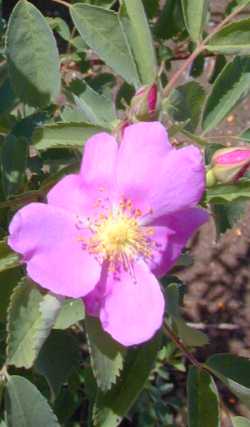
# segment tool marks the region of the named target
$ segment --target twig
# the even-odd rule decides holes
[[[196,48],[192,53],[173,76],[163,90],[163,97],[167,97],[172,90],[179,79],[183,73],[186,69],[202,51],[206,49],[206,45],[211,38],[218,32],[234,17],[243,10],[246,6],[246,4],[244,4],[234,9],[234,11],[225,18],[207,37],[202,41],[198,44]]]
[[[70,4],[66,2],[63,0],[52,0],[53,2],[63,5],[68,8],[70,8]]]
[[[187,325],[193,328],[201,330],[210,329],[229,330],[236,330],[240,329],[240,326],[233,324],[228,323],[212,324],[199,323],[187,322]]]
[[[167,97],[183,73],[186,69],[203,50],[204,48],[205,47],[201,44],[200,44],[186,60],[178,70],[173,76],[165,87],[163,91],[163,96],[166,97]]]
[[[234,9],[211,33],[206,37],[202,43],[202,44],[206,44],[213,36],[223,28],[226,24],[230,22],[232,18],[233,18],[241,12],[247,5],[248,4],[244,4]]]
[[[191,352],[188,349],[182,341],[177,337],[172,329],[165,323],[163,329],[165,333],[185,355],[193,365],[200,369],[204,369],[204,368]]]

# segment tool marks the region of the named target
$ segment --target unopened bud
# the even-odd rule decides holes
[[[134,96],[131,101],[131,106],[129,111],[129,115],[133,121],[137,120],[142,121],[149,121],[154,119],[157,117],[158,103],[158,91],[157,84],[155,83],[153,84],[144,86],[139,89]]]
[[[216,181],[222,183],[231,183],[235,182],[243,176],[246,172],[250,165],[250,148],[246,147],[230,147],[232,148],[227,148],[216,151],[213,156],[211,162],[211,168],[209,172],[213,172],[212,173]]]

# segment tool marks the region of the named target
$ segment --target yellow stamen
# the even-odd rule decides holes
[[[89,240],[87,246],[89,252],[101,257],[101,259],[109,261],[110,267],[112,271],[116,268],[117,264],[121,265],[127,270],[129,270],[133,259],[137,256],[141,256],[145,258],[151,257],[152,253],[152,242],[150,238],[152,234],[152,229],[147,227],[142,227],[138,222],[136,218],[142,214],[139,210],[135,210],[134,216],[128,214],[122,210],[118,210],[118,212],[111,212],[106,216],[101,214],[97,220],[90,227],[93,233],[92,237]]]

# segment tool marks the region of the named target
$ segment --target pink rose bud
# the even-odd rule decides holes
[[[155,83],[153,84],[144,86],[139,89],[134,96],[131,101],[131,106],[129,111],[129,115],[133,121],[149,121],[154,119],[157,117],[158,97],[158,91],[157,84]]]
[[[211,163],[212,168],[210,170],[213,174],[216,181],[222,183],[231,183],[235,182],[243,176],[246,172],[250,165],[250,148],[246,147],[230,147],[232,148],[227,148],[216,151],[212,158]]]

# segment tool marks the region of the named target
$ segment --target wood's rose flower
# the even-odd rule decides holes
[[[148,341],[162,325],[165,302],[157,277],[163,276],[174,264],[188,240],[201,224],[208,220],[207,213],[196,206],[204,192],[205,178],[204,165],[200,151],[194,145],[177,150],[170,145],[165,128],[158,122],[141,122],[125,128],[120,146],[108,133],[99,133],[86,142],[80,173],[66,176],[53,187],[48,194],[47,203],[32,203],[16,212],[9,229],[9,246],[22,255],[27,267],[27,273],[37,283],[51,292],[68,297],[83,298],[88,313],[100,318],[104,330],[126,347]]]

